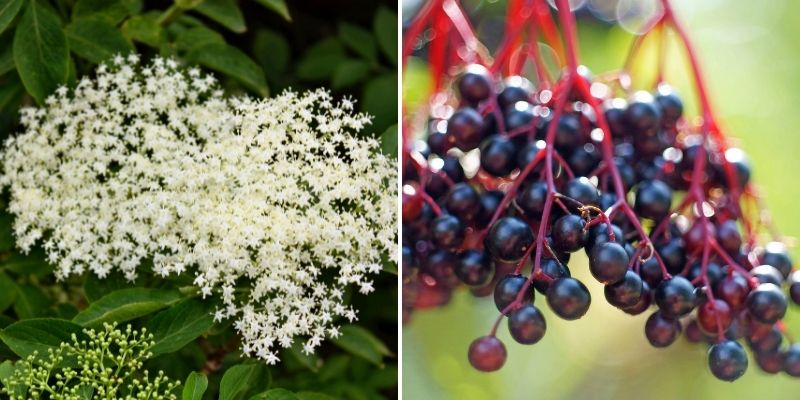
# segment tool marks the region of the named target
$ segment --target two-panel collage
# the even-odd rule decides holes
[[[181,400],[665,400],[800,399],[800,183],[793,174],[800,169],[800,1],[671,0],[0,0],[0,400],[160,399]]]

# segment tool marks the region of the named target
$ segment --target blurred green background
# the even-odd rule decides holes
[[[571,322],[560,320],[542,306],[548,325],[547,335],[536,346],[521,346],[511,339],[503,322],[498,335],[505,343],[510,357],[502,370],[492,374],[479,373],[470,367],[465,357],[470,341],[489,332],[497,312],[491,300],[474,298],[465,290],[458,291],[449,305],[440,309],[415,312],[403,332],[403,392],[406,399],[800,399],[800,381],[783,374],[772,376],[760,371],[752,357],[747,374],[733,384],[716,381],[707,369],[706,346],[689,344],[683,338],[667,349],[650,348],[642,330],[648,314],[632,317],[615,309],[603,300],[602,286],[591,279],[582,251],[573,256],[571,271],[590,287],[594,301],[585,318]],[[754,2],[726,0],[673,0],[673,5],[695,42],[719,120],[729,136],[751,156],[755,180],[782,233],[790,238],[800,237],[800,182],[795,174],[800,170],[800,113],[796,110],[800,101],[800,2],[789,0]],[[624,29],[585,15],[579,22],[582,61],[595,73],[620,68],[633,36]],[[466,11],[476,19],[480,37],[491,47],[501,30],[505,1],[464,1]],[[696,108],[683,50],[672,37],[668,49],[667,79],[683,96],[691,114]],[[422,56],[410,61],[404,83],[404,102],[409,110],[425,98],[429,79]],[[791,305],[787,323],[790,331],[800,338],[800,307]],[[416,2],[405,0],[402,6],[406,22]],[[655,40],[642,57],[654,59]],[[643,58],[638,71],[653,69]],[[792,250],[795,260],[800,260],[800,252],[796,246]]]

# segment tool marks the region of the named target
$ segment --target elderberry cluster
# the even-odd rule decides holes
[[[616,99],[607,85],[594,80],[585,68],[580,75],[602,107],[610,132],[604,132],[593,110],[572,85],[566,93],[560,82],[538,91],[527,78],[512,75],[499,83],[485,67],[471,64],[454,82],[458,107],[432,106],[426,141],[418,141],[403,155],[403,238],[404,320],[415,310],[445,304],[456,286],[467,285],[477,297],[491,295],[514,340],[525,345],[541,341],[547,325],[540,308],[544,300],[555,315],[568,321],[583,317],[592,301],[585,284],[572,276],[569,265],[573,254],[582,250],[588,255],[590,274],[604,286],[605,301],[631,315],[650,313],[644,328],[646,338],[654,347],[667,347],[684,332],[688,340],[710,344],[708,359],[711,371],[717,378],[732,381],[743,374],[749,361],[740,340],[749,346],[762,370],[800,376],[800,344],[785,346],[782,319],[788,307],[786,287],[793,302],[800,304],[800,276],[780,242],[758,247],[742,215],[738,197],[749,188],[750,166],[741,149],[723,149],[684,120],[682,99],[663,84],[655,93],[640,92]],[[469,362],[480,371],[493,371],[502,367],[506,358],[505,346],[496,336],[497,323],[489,335],[476,339],[469,348]],[[697,201],[675,207],[678,192],[694,193]]]

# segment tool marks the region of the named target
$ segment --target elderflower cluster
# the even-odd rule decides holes
[[[15,215],[14,230],[18,246],[25,251],[40,241],[60,278],[89,271],[102,278],[117,269],[132,281],[144,261],[152,262],[154,273],[164,276],[191,272],[204,297],[217,294],[224,302],[214,317],[218,319],[235,318],[244,353],[277,363],[276,350],[302,337],[305,352],[311,353],[325,338],[338,336],[337,322],[356,319],[356,310],[344,303],[346,287],[353,287],[365,294],[373,291],[372,277],[381,270],[381,254],[396,255],[396,171],[390,158],[380,153],[378,141],[356,135],[370,122],[368,116],[354,112],[351,99],[335,102],[325,89],[298,94],[289,90],[274,98],[224,97],[213,77],[194,69],[181,69],[174,60],[157,58],[151,64],[141,65],[135,54],[100,66],[94,79],[83,78],[74,90],[61,88],[40,108],[23,109],[21,122],[25,132],[6,141],[0,185],[10,188],[9,210]]]
[[[174,393],[180,382],[170,381],[161,370],[155,377],[150,377],[148,371],[143,368],[144,362],[152,357],[150,350],[154,343],[152,334],[132,330],[129,324],[124,331],[116,329],[114,325],[104,324],[104,329],[98,332],[91,330],[84,331],[80,338],[73,333],[70,343],[65,342],[55,349],[49,349],[46,357],[41,357],[36,353],[16,363],[12,374],[6,381],[2,392],[8,394],[10,399],[51,399],[78,400],[90,398],[137,399],[177,399]]]

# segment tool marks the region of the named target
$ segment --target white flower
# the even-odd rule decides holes
[[[10,188],[9,210],[15,215],[14,230],[19,247],[26,251],[41,241],[60,279],[88,269],[102,278],[115,269],[134,280],[141,260],[152,257],[155,272],[162,276],[191,272],[203,296],[218,295],[224,302],[214,319],[236,318],[235,326],[243,339],[243,352],[277,363],[276,346],[290,346],[296,337],[309,338],[303,350],[312,351],[324,337],[338,336],[336,321],[356,319],[356,311],[341,301],[346,286],[367,294],[373,290],[371,276],[379,272],[382,252],[395,257],[396,171],[391,159],[379,153],[377,140],[360,137],[355,133],[369,122],[369,116],[354,113],[352,99],[336,103],[325,89],[300,94],[288,91],[272,99],[258,100],[246,97],[225,98],[213,77],[202,75],[198,69],[181,70],[174,61],[157,58],[150,66],[138,66],[138,57],[116,57],[111,65],[100,65],[94,79],[83,78],[73,91],[59,89],[42,108],[21,110],[24,133],[7,140],[0,185]]]

